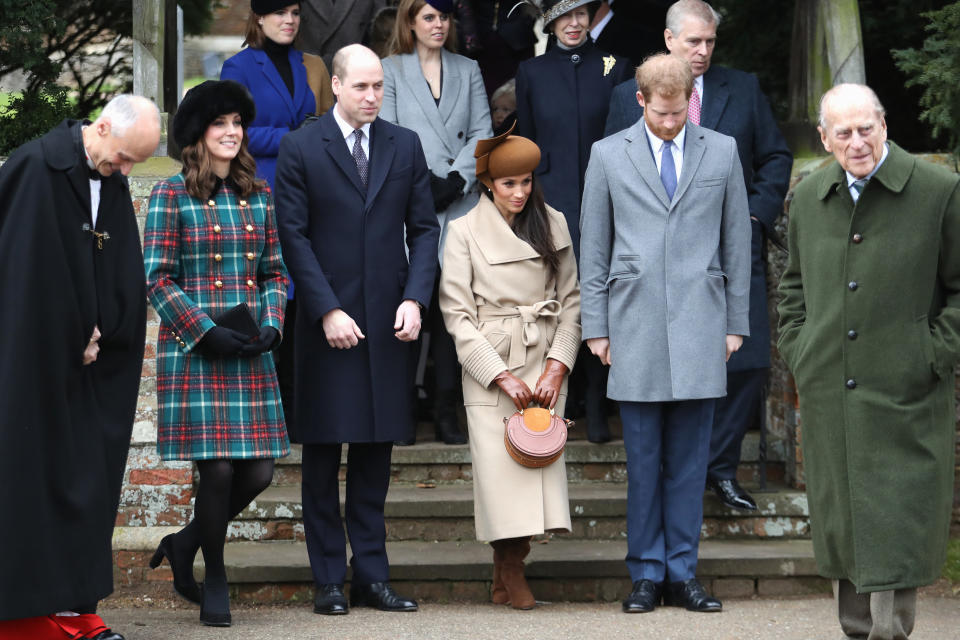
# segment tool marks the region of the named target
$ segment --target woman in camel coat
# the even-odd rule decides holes
[[[478,540],[490,541],[494,548],[494,602],[511,604],[516,608],[531,608],[536,603],[523,576],[523,559],[529,551],[530,536],[548,531],[569,531],[570,521],[564,457],[539,470],[519,465],[505,452],[503,418],[533,402],[563,413],[568,374],[574,363],[581,339],[577,269],[570,237],[563,215],[545,205],[532,173],[539,161],[539,148],[531,141],[508,133],[477,144],[477,178],[486,187],[476,207],[449,225],[440,286],[440,306],[463,368],[463,393],[467,414],[474,479],[475,522]]]

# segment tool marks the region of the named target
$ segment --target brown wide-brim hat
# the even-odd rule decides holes
[[[541,154],[539,147],[532,141],[522,136],[510,135],[515,127],[515,123],[507,132],[495,137],[478,141],[474,155],[476,159],[476,173],[477,179],[489,188],[492,188],[492,180],[502,177],[520,175],[533,172],[540,162]]]

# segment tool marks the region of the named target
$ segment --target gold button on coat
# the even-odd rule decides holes
[[[223,258],[221,254],[217,253],[219,254],[215,254],[214,259],[218,262],[222,261]]]
[[[248,279],[247,282],[247,286],[252,288],[255,284],[253,280]]]
[[[220,280],[216,280],[214,284],[216,288],[222,288],[223,286],[223,282]]]
[[[253,261],[255,258],[255,254],[252,252],[248,252],[246,256],[249,261]]]
[[[252,232],[254,229],[253,225],[249,224],[245,227],[247,232]]]
[[[211,199],[210,201],[209,199],[207,205],[212,207],[215,206],[215,201]]]
[[[213,230],[215,233],[219,233],[221,232],[221,228],[219,224],[215,224],[217,225],[214,225]]]
[[[247,201],[245,200],[240,200],[239,202],[239,206],[242,207],[246,207],[247,205]]]

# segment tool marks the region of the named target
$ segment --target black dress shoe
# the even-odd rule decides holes
[[[355,607],[362,606],[376,608],[383,611],[418,611],[418,606],[415,600],[400,597],[386,581],[367,585],[352,584],[350,594],[350,605]]]
[[[708,478],[707,483],[707,487],[713,490],[715,493],[724,504],[732,508],[751,511],[757,510],[758,506],[754,500],[739,484],[735,479],[721,480],[715,480]]]
[[[673,582],[666,584],[663,595],[664,605],[683,607],[690,611],[703,612],[718,612],[722,610],[722,604],[719,600],[708,595],[697,579],[693,578],[682,582]]]
[[[643,579],[633,583],[633,587],[629,596],[623,601],[622,608],[625,613],[641,613],[653,611],[660,603],[663,585],[662,583],[656,583],[647,579]]]
[[[93,637],[92,640],[125,640],[124,636],[109,629],[108,629]]]
[[[395,441],[393,442],[397,446],[413,446],[416,442],[416,436],[415,434],[407,438]]]
[[[318,614],[331,615],[343,615],[349,612],[347,601],[341,584],[322,584],[317,587],[314,597],[314,612]]]
[[[158,568],[165,556],[170,564],[173,577],[173,586],[176,593],[187,600],[197,604],[201,604],[201,588],[194,578],[192,560],[177,554],[173,540],[175,534],[170,534],[163,538],[149,563],[150,568]]]

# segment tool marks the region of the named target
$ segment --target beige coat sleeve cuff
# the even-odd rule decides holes
[[[560,362],[567,366],[568,370],[572,371],[579,350],[581,333],[579,326],[567,327],[562,325],[557,328],[553,342],[547,356]]]
[[[485,388],[489,387],[497,375],[508,368],[506,364],[489,342],[483,341],[463,360],[462,365],[464,370],[481,384]]]

